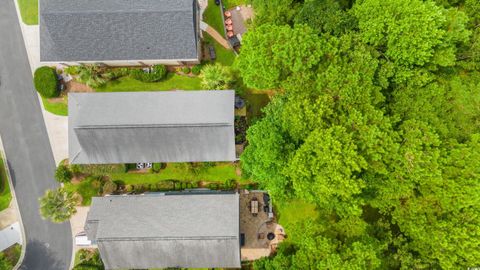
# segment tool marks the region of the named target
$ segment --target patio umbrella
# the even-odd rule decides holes
[[[231,25],[233,23],[232,19],[228,18],[230,19],[226,19],[225,22],[226,25]]]

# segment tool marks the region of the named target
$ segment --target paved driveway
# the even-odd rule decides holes
[[[20,269],[35,270],[63,270],[69,268],[71,257],[72,242],[69,223],[53,224],[41,219],[38,209],[38,199],[47,189],[58,187],[53,177],[55,166],[38,99],[32,84],[32,78],[13,0],[0,0],[0,131],[11,171],[12,179],[17,196],[19,207],[25,228],[27,245],[25,259]]]

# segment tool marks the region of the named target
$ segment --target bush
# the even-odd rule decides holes
[[[64,72],[70,75],[74,76],[79,74],[79,71],[78,66],[69,66],[64,69]]]
[[[188,67],[184,67],[183,66],[182,71],[184,74],[189,74],[190,72],[190,68]]]
[[[70,182],[73,176],[73,175],[68,166],[64,165],[59,165],[56,170],[55,174],[55,178],[58,182],[62,183],[66,183]]]
[[[109,180],[104,183],[102,191],[103,195],[111,194],[115,192],[117,189],[117,184],[110,180]]]
[[[106,164],[104,165],[79,165],[80,167],[80,171],[87,174],[94,175],[104,175],[112,173],[124,173],[128,170],[125,164]]]
[[[70,169],[73,174],[80,174],[82,172],[81,169],[80,165],[76,164],[72,164],[71,166],[70,164]]]
[[[233,82],[233,75],[228,67],[217,63],[218,64],[212,65],[207,65],[203,67],[201,75],[202,81],[202,85],[205,89],[214,90],[222,90],[230,88],[230,87]]]
[[[155,173],[159,173],[162,168],[162,163],[153,163],[151,170],[151,171]]]
[[[150,73],[146,73],[141,69],[135,69],[130,72],[131,77],[137,80],[144,82],[156,82],[161,80],[164,79],[167,74],[167,68],[163,65],[154,65]]]
[[[34,74],[34,84],[36,89],[41,96],[45,98],[51,98],[59,96],[59,90],[57,77],[56,73],[54,69],[46,66],[44,66],[37,69]]]
[[[198,64],[199,65],[195,65],[194,68],[193,66],[191,70],[192,74],[197,75],[199,75],[200,74],[202,69],[202,65]]]

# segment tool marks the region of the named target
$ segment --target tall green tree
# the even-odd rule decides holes
[[[281,82],[285,80],[293,73],[301,73],[310,71],[315,69],[323,55],[322,50],[322,40],[307,26],[301,25],[293,28],[289,26],[278,26],[271,24],[264,24],[246,33],[242,42],[241,54],[236,61],[236,66],[239,70],[245,84],[249,87],[260,89],[267,89],[278,88]]]

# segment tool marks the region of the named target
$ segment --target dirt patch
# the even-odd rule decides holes
[[[93,89],[85,84],[73,80],[71,81],[70,81],[65,84],[66,86],[66,92],[95,92],[94,89]]]

